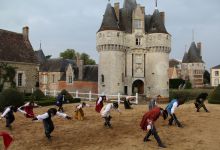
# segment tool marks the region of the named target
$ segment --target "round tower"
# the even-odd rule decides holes
[[[171,50],[171,35],[167,32],[165,27],[164,24],[164,12],[159,12],[157,8],[156,8],[152,16],[151,16],[152,21],[150,24],[149,33],[147,37],[147,44],[148,42],[146,49],[147,49],[146,62],[146,69],[147,91],[147,97],[151,98],[156,96],[159,95],[163,97],[164,98],[168,98],[169,96],[169,80],[168,76],[169,60],[169,54]]]
[[[97,43],[96,44],[99,55],[98,79],[98,89],[99,93],[115,94],[124,92],[123,91],[124,83],[123,81],[125,69],[125,48],[123,45],[123,32],[121,32],[118,23],[118,19],[116,13],[114,9],[111,5],[112,4],[108,3],[103,18],[102,24],[99,30],[96,35],[96,39]]]

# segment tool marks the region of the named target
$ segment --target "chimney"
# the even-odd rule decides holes
[[[114,4],[114,8],[117,18],[118,22],[119,20],[119,2],[115,3]]]
[[[163,23],[164,25],[165,23],[165,12],[160,12],[160,16]]]
[[[141,6],[142,13],[145,14],[145,7],[143,6]]]
[[[78,70],[78,78],[79,80],[83,80],[83,64],[84,64],[83,60],[81,60],[79,55],[77,55],[76,58]]]
[[[201,46],[202,46],[201,42],[199,42],[197,43],[197,47],[199,54],[200,58],[201,56]]]
[[[29,40],[29,28],[30,27],[26,26],[24,27],[23,28],[23,36],[25,40]]]

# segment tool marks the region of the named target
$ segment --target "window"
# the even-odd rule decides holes
[[[141,39],[140,38],[136,38],[136,44],[137,46],[141,45]]]
[[[47,75],[43,75],[43,84],[47,84]]]
[[[219,71],[215,71],[215,76],[219,76]]]
[[[141,21],[142,20],[133,20],[133,28],[136,29],[141,29],[142,28]]]
[[[68,83],[73,83],[72,78],[73,80],[72,76],[68,76]]]
[[[55,75],[53,73],[52,78],[52,83],[55,83]]]
[[[22,78],[23,74],[22,73],[18,73],[18,82],[17,80],[18,86],[22,86]]]
[[[215,79],[214,81],[214,85],[217,86],[219,85],[219,79]]]
[[[104,82],[104,75],[102,73],[101,78],[101,82],[105,83]]]

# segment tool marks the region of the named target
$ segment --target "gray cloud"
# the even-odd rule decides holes
[[[98,60],[98,54],[96,51],[96,33],[100,26],[107,2],[107,0],[83,0],[79,1],[71,0],[64,0],[60,1],[50,0],[0,0],[0,28],[17,32],[21,32],[23,26],[28,25],[30,28],[30,39],[34,49],[39,49],[40,39],[42,42],[43,49],[46,55],[52,54],[54,57],[58,57],[60,52],[68,48],[73,48],[81,52],[86,52],[91,55],[94,59]],[[173,58],[181,59],[185,50],[185,45],[189,46],[192,41],[192,29],[195,29],[195,41],[197,42],[201,41],[203,44],[202,54],[208,68],[220,64],[219,57],[220,53],[218,47],[220,28],[219,30],[220,22],[220,0],[214,0],[210,1],[204,0],[158,0],[158,7],[160,11],[165,11],[166,15],[166,27],[172,36],[172,51],[170,56]],[[145,6],[146,12],[148,14],[152,14],[154,9],[154,0],[137,0],[138,3]],[[120,2],[120,6],[123,7],[123,0],[111,0],[111,3]]]

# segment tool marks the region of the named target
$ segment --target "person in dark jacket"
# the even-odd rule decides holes
[[[131,105],[133,104],[129,101],[134,99],[133,98],[133,97],[128,96],[125,98],[123,98],[124,102],[124,108],[127,109],[132,109]]]
[[[64,112],[63,105],[65,99],[65,95],[64,95],[60,93],[60,95],[59,93],[56,99],[56,106],[58,106],[58,111]]]
[[[208,95],[207,93],[201,93],[196,99],[195,104],[194,102],[195,106],[196,110],[197,108],[197,112],[199,112],[200,108],[203,107],[206,112],[209,112],[204,103],[205,100],[207,99]]]
[[[155,138],[157,142],[159,147],[166,148],[166,147],[162,142],[158,134],[157,133],[154,123],[159,117],[161,115],[163,116],[164,120],[166,119],[168,115],[167,111],[162,109],[162,108],[155,106],[157,107],[155,107],[146,113],[144,115],[140,124],[141,127],[144,131],[148,130],[148,132],[144,138],[144,142],[150,141],[149,137],[152,135],[154,135],[154,139]]]
[[[17,112],[17,107],[13,106],[8,106],[10,107],[6,107],[6,108],[2,114],[0,118],[0,119],[4,117],[5,119],[6,117],[6,126],[7,128],[11,128],[11,124],[13,123],[15,119],[14,114],[14,112]]]
[[[70,119],[72,118],[67,115],[67,114],[59,112],[56,108],[50,108],[47,112],[41,115],[36,116],[33,120],[33,121],[38,120],[39,120],[43,121],[45,132],[46,137],[49,139],[51,138],[51,135],[50,135],[53,131],[54,130],[54,126],[53,122],[51,118],[56,115],[57,115],[64,118],[69,119]]]
[[[175,122],[178,126],[179,127],[183,127],[182,125],[178,120],[175,114],[175,112],[176,108],[177,108],[184,103],[185,100],[180,98],[176,99],[171,100],[171,102],[167,105],[166,109],[168,113],[171,117],[169,120],[169,125],[172,125],[173,123],[174,120]]]

